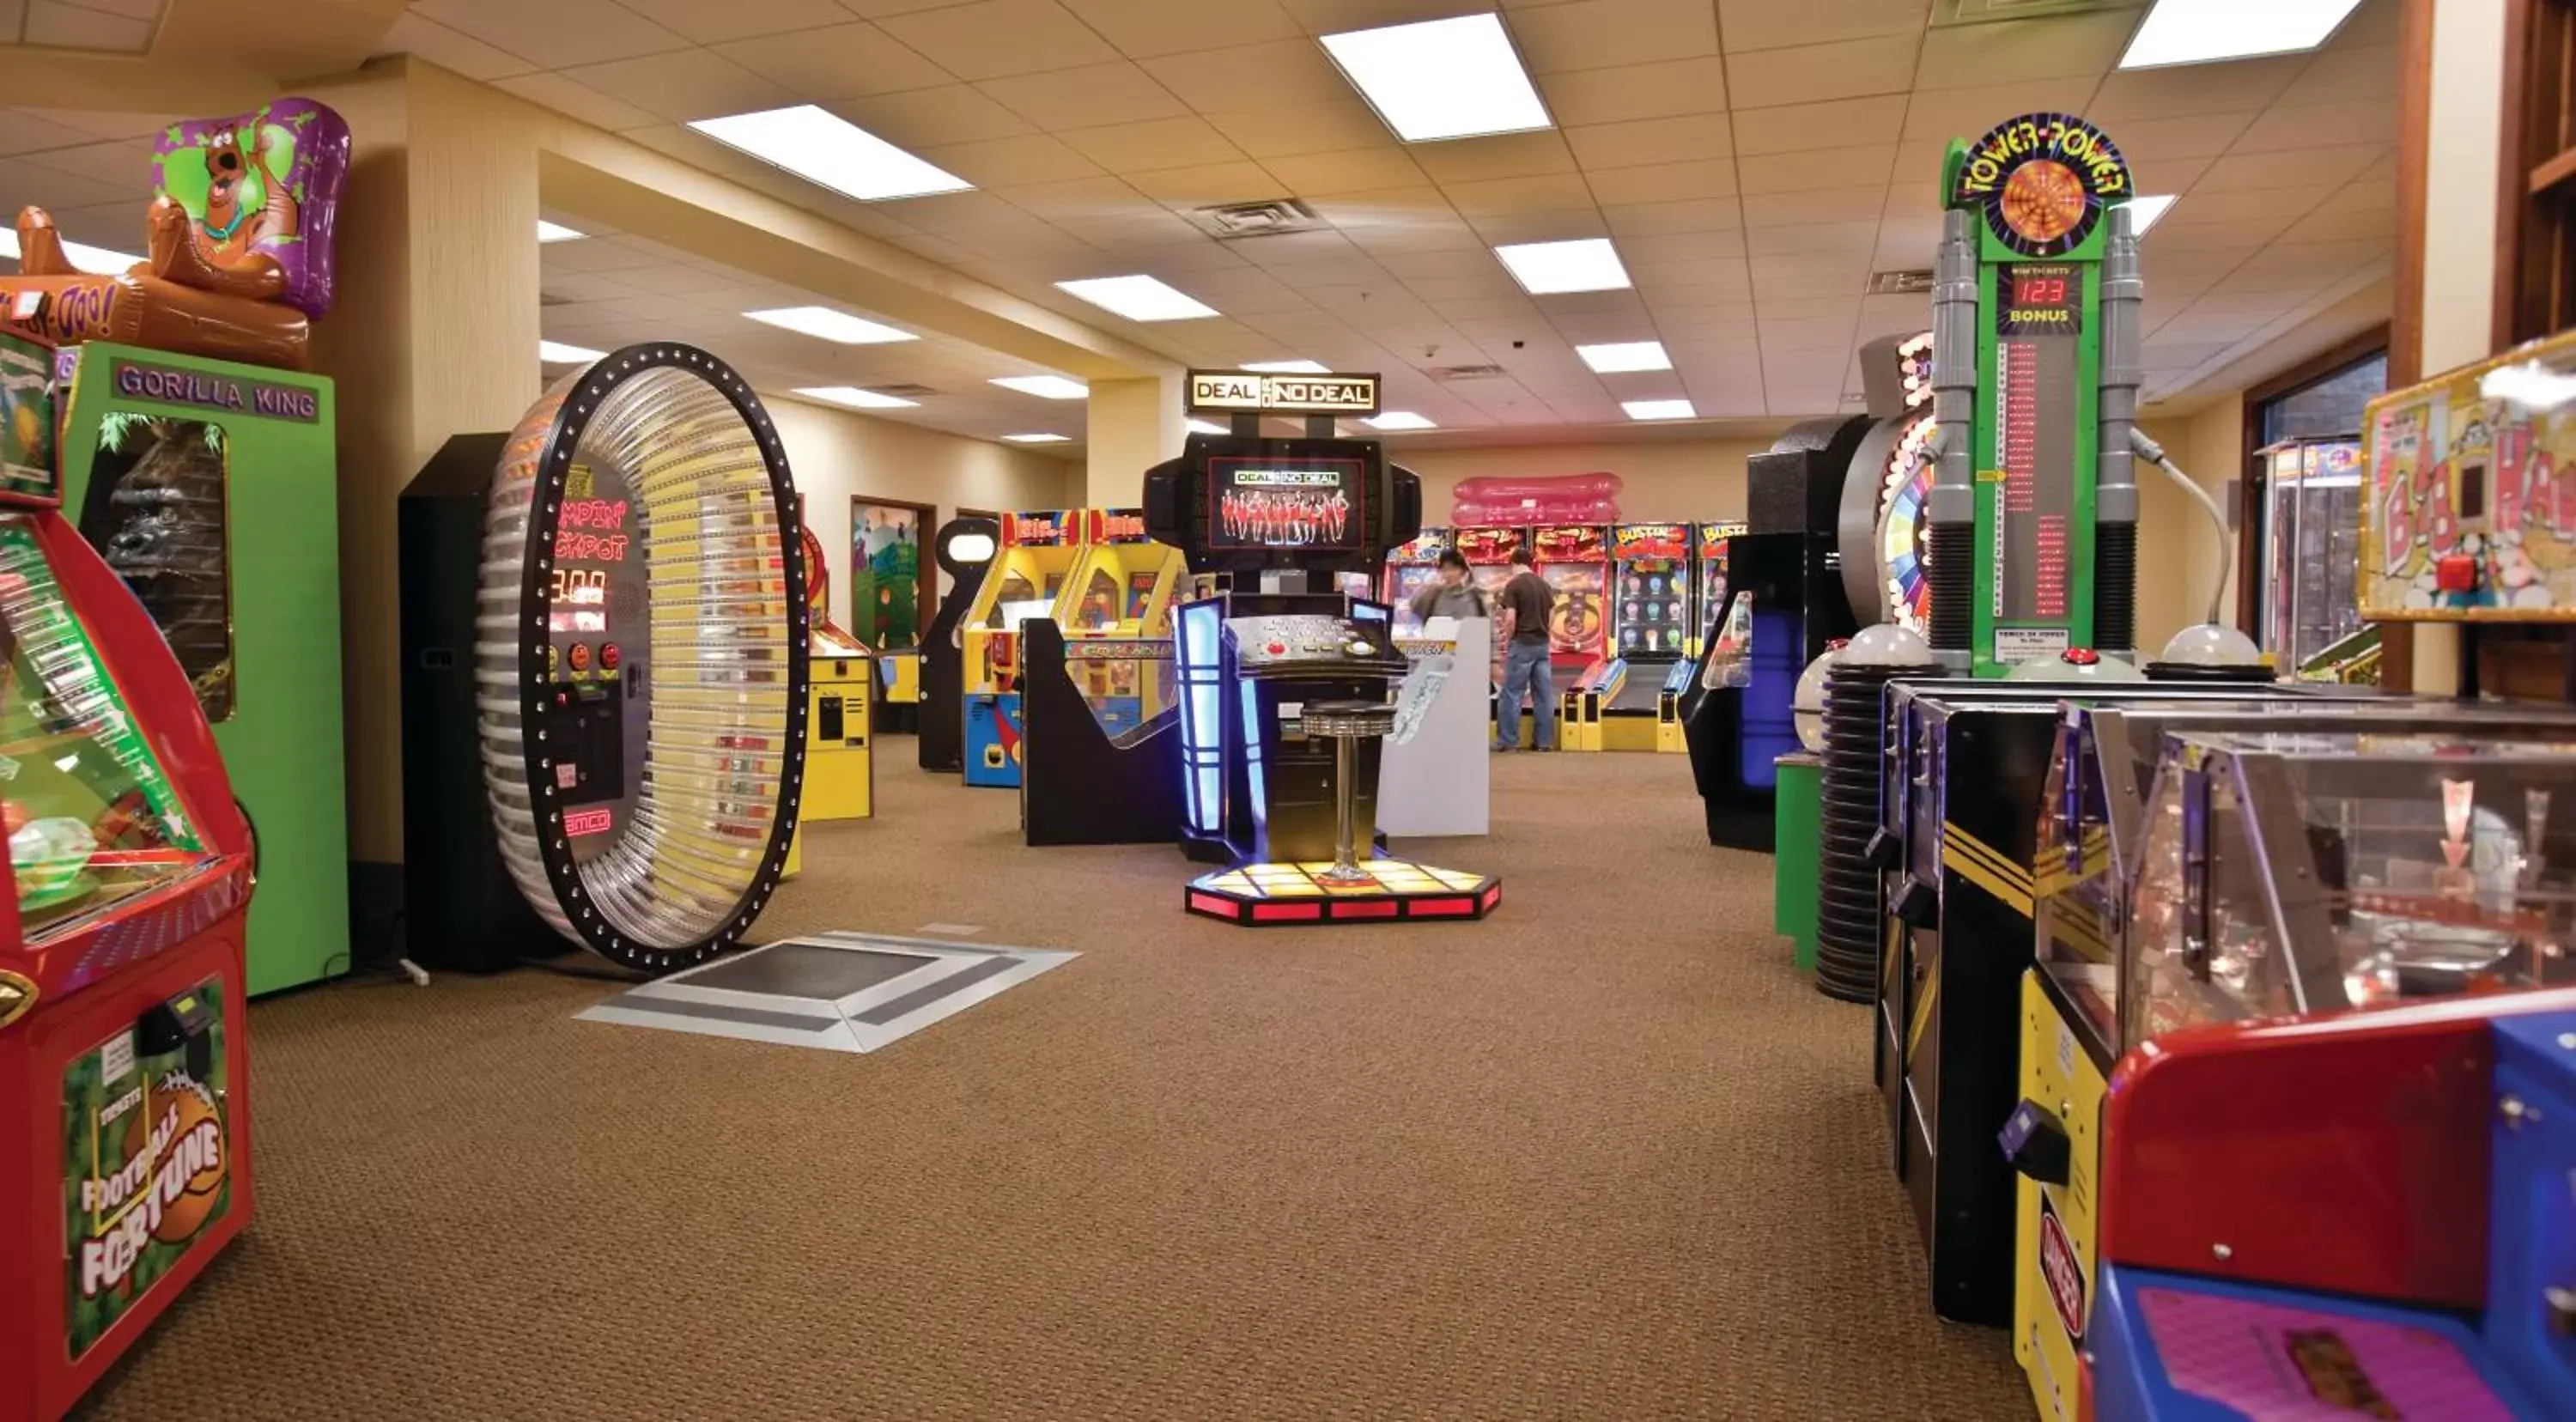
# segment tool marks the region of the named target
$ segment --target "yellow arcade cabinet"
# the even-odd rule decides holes
[[[1083,551],[1086,531],[1077,509],[1005,514],[1002,519],[1002,546],[958,629],[961,660],[964,783],[970,786],[1016,788],[1021,782],[1021,723],[1017,627],[1024,618],[1048,617],[1069,629],[1073,624],[1070,574]]]
[[[1169,639],[1172,602],[1188,572],[1181,551],[1150,539],[1141,509],[1094,509],[1078,510],[1086,538],[1068,580],[1072,600],[1065,628],[1068,643],[1084,639]],[[1115,738],[1157,716],[1170,701],[1169,661],[1148,668],[1139,658],[1085,659],[1076,677],[1103,730]]]
[[[873,660],[870,650],[830,619],[828,577],[820,542],[809,528],[801,529],[809,608],[810,696],[803,799],[783,874],[791,878],[800,871],[803,825],[811,821],[869,818],[873,812],[872,722]]]

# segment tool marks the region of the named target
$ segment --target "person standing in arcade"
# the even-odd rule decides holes
[[[1531,553],[1524,545],[1511,553],[1512,575],[1496,595],[1510,626],[1497,719],[1497,750],[1518,750],[1522,690],[1528,691],[1534,718],[1534,750],[1554,751],[1556,702],[1550,659],[1549,619],[1554,599],[1553,588],[1535,572]]]
[[[1418,620],[1426,622],[1434,617],[1445,616],[1462,619],[1485,617],[1487,612],[1482,595],[1471,581],[1469,566],[1462,555],[1451,548],[1440,553],[1434,580],[1415,593],[1409,601],[1409,609]]]

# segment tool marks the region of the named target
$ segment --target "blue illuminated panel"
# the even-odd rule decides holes
[[[1775,758],[1801,750],[1794,719],[1795,684],[1804,670],[1799,658],[1803,645],[1801,616],[1796,610],[1755,608],[1747,657],[1751,675],[1742,696],[1739,744],[1741,780],[1746,786],[1759,789],[1774,788],[1776,777]]]
[[[1182,606],[1175,617],[1176,654],[1181,685],[1180,710],[1186,814],[1192,831],[1206,836],[1220,831],[1222,815],[1222,691],[1221,640],[1224,599],[1207,599]]]

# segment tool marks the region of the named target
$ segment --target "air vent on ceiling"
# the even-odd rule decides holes
[[[937,394],[932,387],[911,383],[901,384],[874,384],[867,387],[870,391],[889,396],[917,400]]]
[[[1935,28],[2054,17],[2078,14],[2143,9],[2144,0],[1937,0],[1930,25]]]
[[[1456,382],[1500,378],[1507,374],[1503,366],[1496,364],[1477,364],[1434,368],[1430,373],[1435,379],[1445,382]]]
[[[1232,240],[1313,230],[1323,226],[1314,211],[1300,199],[1286,198],[1196,208],[1188,215],[1193,222],[1219,240]]]
[[[1873,296],[1908,295],[1928,293],[1934,288],[1934,274],[1931,268],[1880,271],[1872,273],[1868,280],[1865,294]]]

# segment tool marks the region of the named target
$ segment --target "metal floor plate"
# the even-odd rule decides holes
[[[833,932],[778,942],[638,986],[576,1014],[581,1019],[856,1053],[873,1051],[1071,960],[1075,952],[972,945],[951,941]]]

